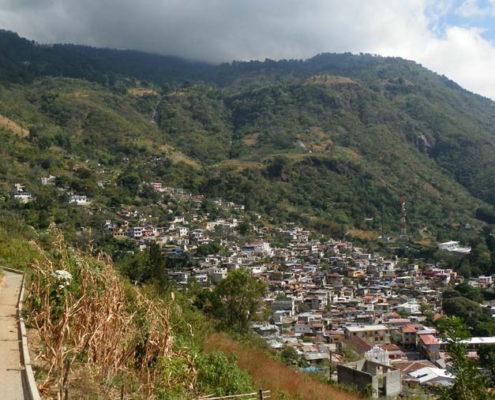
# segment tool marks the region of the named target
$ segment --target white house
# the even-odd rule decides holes
[[[397,311],[406,313],[407,314],[419,314],[421,313],[420,304],[415,301],[416,300],[412,300],[401,304],[397,306]]]
[[[30,193],[26,192],[18,192],[20,193],[15,193],[13,196],[15,200],[23,204],[25,204],[30,203],[33,199],[32,195]]]
[[[211,281],[214,283],[218,283],[219,282],[227,277],[228,271],[226,268],[211,268],[208,273]]]
[[[128,231],[128,235],[131,237],[135,239],[142,238],[144,234],[144,228],[142,227],[133,227]]]
[[[49,184],[54,184],[55,182],[56,177],[51,175],[47,177],[41,177],[41,184],[44,186],[51,185]]]
[[[245,244],[242,249],[242,252],[247,255],[273,256],[273,251],[269,243],[262,241],[256,241],[258,242],[249,243]]]
[[[445,251],[457,253],[462,254],[469,254],[471,251],[471,247],[462,247],[458,241],[450,241],[442,243],[438,244],[438,248]]]
[[[88,196],[82,195],[72,195],[70,198],[69,203],[71,204],[75,204],[79,206],[84,206],[90,204],[90,202],[87,197]]]

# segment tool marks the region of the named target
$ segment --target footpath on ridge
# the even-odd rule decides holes
[[[22,275],[8,271],[4,271],[4,281],[0,288],[0,398],[7,400],[24,400],[22,379],[23,369],[20,350],[20,335],[18,330],[17,309],[17,304],[23,279]]]

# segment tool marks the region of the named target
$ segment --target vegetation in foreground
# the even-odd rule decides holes
[[[36,329],[39,346],[35,351],[38,360],[36,372],[41,392],[49,398],[74,398],[87,396],[86,389],[78,393],[73,386],[92,386],[97,398],[111,398],[123,393],[138,398],[152,398],[165,399],[192,398],[201,394],[232,394],[253,389],[251,378],[238,368],[234,360],[218,352],[205,353],[201,348],[202,329],[200,317],[193,327],[187,317],[187,311],[171,291],[166,298],[160,297],[145,288],[140,289],[125,283],[117,274],[113,266],[104,258],[94,259],[67,248],[60,234],[52,233],[53,245],[50,249],[39,249],[40,256],[27,271],[29,276],[28,297],[26,302],[29,327]],[[80,382],[85,376],[88,382]]]
[[[209,337],[206,343],[206,349],[217,349],[229,355],[234,355],[237,360],[238,365],[243,369],[249,372],[257,386],[269,389],[280,399],[290,399],[325,400],[329,399],[340,400],[354,400],[360,397],[355,394],[347,393],[342,390],[321,382],[302,372],[299,372],[267,355],[266,351],[248,344],[237,341],[224,333],[216,333]]]

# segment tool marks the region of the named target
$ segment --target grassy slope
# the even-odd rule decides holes
[[[328,399],[339,400],[355,400],[360,397],[316,381],[307,375],[296,371],[268,357],[264,351],[237,342],[226,335],[220,334],[215,334],[208,339],[207,348],[215,349],[219,349],[224,352],[235,355],[239,366],[249,372],[253,378],[255,384],[264,389],[271,390],[273,394],[282,393],[286,394],[291,398],[305,400],[324,400]]]

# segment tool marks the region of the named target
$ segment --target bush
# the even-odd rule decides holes
[[[196,365],[198,373],[198,387],[203,393],[214,394],[219,396],[251,392],[255,390],[249,374],[238,367],[233,358],[229,358],[222,352],[214,352],[202,354],[197,358]]]

